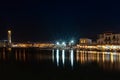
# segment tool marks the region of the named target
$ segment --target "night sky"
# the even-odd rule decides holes
[[[2,0],[4,1],[0,1],[0,39],[7,39],[7,29],[11,28],[13,33],[12,38],[13,41],[47,41],[66,40],[73,39],[77,40],[80,38],[85,37],[94,38],[96,35],[107,31],[120,32],[120,2],[115,2],[115,0],[111,1],[112,0],[99,0],[72,0],[36,0],[38,1],[32,0],[19,0],[21,1],[15,0]]]

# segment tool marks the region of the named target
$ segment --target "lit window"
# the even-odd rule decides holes
[[[83,43],[82,39],[81,42],[82,43]]]

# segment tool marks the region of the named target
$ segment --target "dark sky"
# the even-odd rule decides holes
[[[78,39],[82,37],[89,37],[93,38],[96,35],[100,33],[102,33],[106,31],[120,32],[120,2],[115,2],[115,0],[111,1],[111,0],[85,0],[35,0],[23,0],[17,1],[19,0],[2,0],[4,1],[0,1],[0,39],[6,39],[7,37],[7,29],[12,28],[13,34],[12,39],[13,37],[13,41],[50,41],[61,40]]]

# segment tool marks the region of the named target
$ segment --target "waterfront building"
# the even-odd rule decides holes
[[[81,49],[86,49],[93,50],[94,49],[95,51],[96,47],[96,44],[94,43],[93,45],[92,40],[93,39],[85,38],[80,38],[79,43],[76,47],[76,48]]]
[[[108,33],[100,34],[98,39],[97,40],[97,44],[113,44],[117,45],[120,44],[120,34],[114,34],[110,32]]]
[[[87,38],[80,38],[79,43],[80,44],[92,44],[92,40]]]

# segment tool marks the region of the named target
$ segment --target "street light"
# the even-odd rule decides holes
[[[72,39],[70,43],[73,44],[74,42]]]
[[[60,43],[58,42],[55,44],[60,45]]]
[[[69,47],[72,48],[73,48],[74,40],[71,40],[69,43]]]
[[[69,43],[70,46],[74,44],[74,40],[71,40]]]
[[[66,46],[66,43],[64,42],[61,43],[63,44],[61,45]]]

